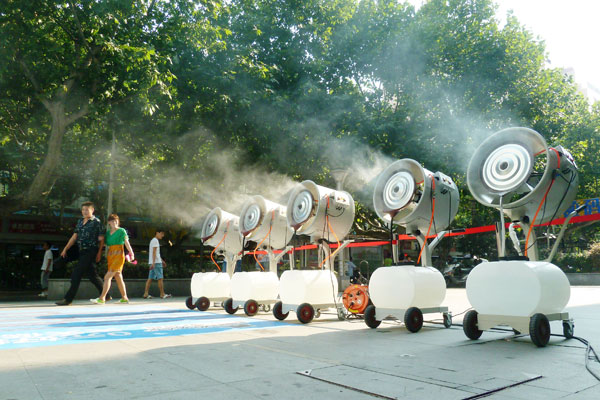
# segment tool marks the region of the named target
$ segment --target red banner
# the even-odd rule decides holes
[[[493,232],[495,231],[495,225],[488,225],[479,227],[469,228],[459,231],[446,233],[446,237],[450,237],[482,233]],[[367,241],[363,242],[355,242],[348,245],[349,248],[364,247],[373,247],[389,245],[391,241]],[[568,224],[587,222],[600,220],[600,214],[592,214],[590,215],[580,215],[572,217]],[[559,218],[543,224],[535,226],[561,225],[565,222],[565,218]],[[318,245],[311,244],[294,248],[293,251],[309,250],[316,249]],[[393,242],[395,245],[399,241],[410,240],[416,240],[415,236],[405,235],[398,235],[398,241],[395,240]],[[338,248],[338,243],[328,245],[332,249]],[[257,251],[256,254],[266,254],[266,251]],[[427,238],[430,239],[437,237],[432,235]],[[509,223],[505,223],[505,225],[508,230]],[[276,250],[275,253],[281,253],[281,250]],[[253,254],[253,252],[248,252],[245,254]]]

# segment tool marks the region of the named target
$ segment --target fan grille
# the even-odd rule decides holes
[[[490,189],[497,192],[510,192],[520,187],[527,179],[531,173],[533,157],[528,150],[528,149],[518,144],[506,144],[494,150],[486,159],[482,171],[482,176],[484,184]]]

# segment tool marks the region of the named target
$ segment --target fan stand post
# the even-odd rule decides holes
[[[525,251],[530,261],[539,261],[539,255],[537,238],[536,234],[535,227],[531,227],[528,223],[520,222],[521,227],[522,227],[524,232],[529,232],[529,229],[533,229],[530,235],[530,243],[526,246],[528,247]]]

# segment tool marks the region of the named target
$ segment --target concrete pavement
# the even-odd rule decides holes
[[[536,348],[527,336],[517,337],[506,331],[484,332],[479,341],[468,341],[459,325],[446,329],[440,324],[427,324],[418,334],[409,333],[402,324],[384,321],[378,329],[369,329],[361,320],[339,321],[335,313],[326,313],[308,325],[298,323],[293,312],[283,323],[276,321],[269,312],[248,319],[240,310],[234,317],[215,307],[204,313],[186,310],[183,298],[166,300],[135,300],[129,305],[95,305],[85,301],[77,301],[69,307],[57,307],[46,301],[0,304],[0,399],[258,399],[460,399],[473,398],[512,399],[600,399],[600,384],[585,368],[584,346],[576,341],[554,336],[547,348]],[[568,310],[575,321],[575,335],[587,339],[600,351],[600,287],[573,287]],[[449,289],[445,303],[455,315],[469,308],[464,289]],[[560,322],[551,322],[553,333],[562,334]],[[600,365],[590,360],[590,367],[600,375]],[[441,315],[425,315],[427,321]],[[452,321],[460,324],[462,315]]]

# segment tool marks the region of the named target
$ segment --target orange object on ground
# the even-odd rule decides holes
[[[342,298],[344,306],[350,313],[357,314],[362,314],[366,308],[369,304],[368,285],[350,285],[343,293]]]

